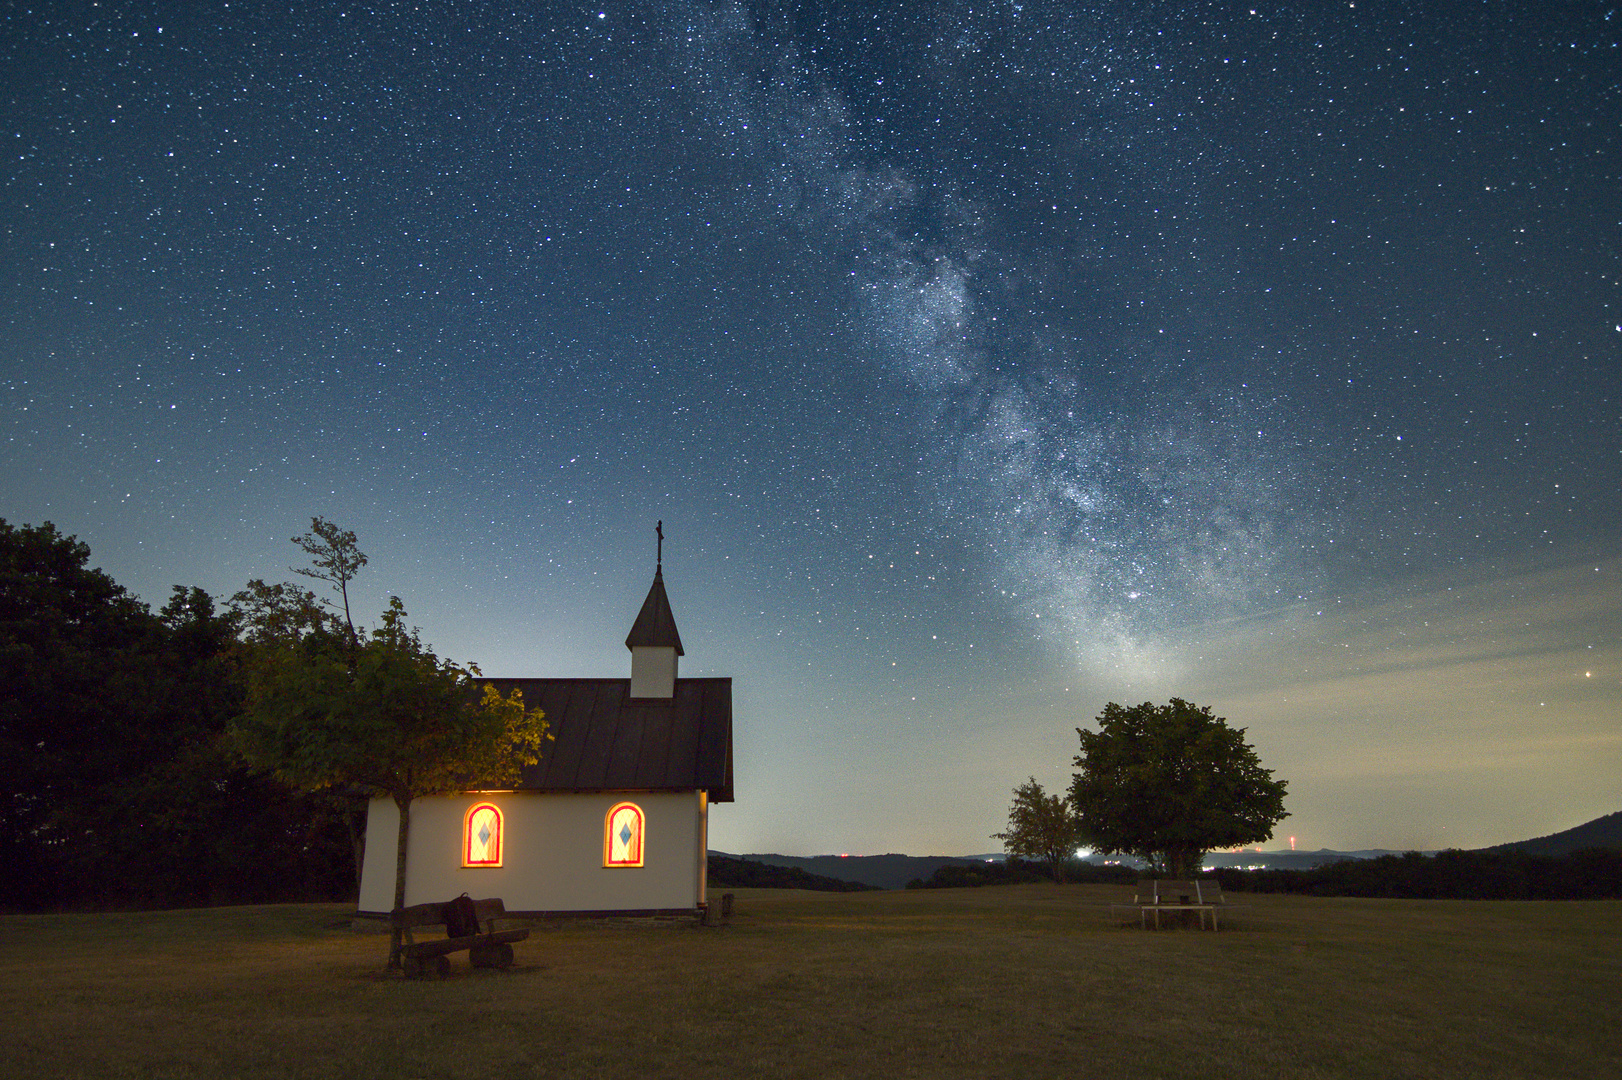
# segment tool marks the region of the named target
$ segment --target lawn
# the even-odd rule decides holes
[[[845,894],[739,890],[732,926],[703,930],[690,921],[565,923],[538,925],[510,971],[472,970],[461,953],[448,981],[410,982],[382,974],[386,935],[351,931],[347,908],[325,905],[0,918],[0,999],[8,1033],[0,1077],[282,1077],[387,1078],[876,1076],[1057,1077],[1605,1077],[1622,1077],[1622,903],[1395,901],[1230,895],[1243,907],[1223,918],[1224,931],[1122,929],[1106,908],[1123,887],[1033,885],[982,889]]]

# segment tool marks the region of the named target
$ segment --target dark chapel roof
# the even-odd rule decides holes
[[[731,678],[680,678],[675,681],[675,695],[669,699],[629,699],[630,680],[577,678],[525,679],[485,679],[504,694],[518,688],[527,708],[541,708],[555,740],[545,744],[539,763],[525,769],[516,789],[553,792],[706,790],[711,802],[733,802]]]

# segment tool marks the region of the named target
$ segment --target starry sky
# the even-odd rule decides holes
[[[730,852],[964,854],[996,850],[1013,788],[1030,776],[1063,790],[1077,736],[1106,703],[1189,698],[1230,719],[1291,789],[1273,848],[1466,848],[1554,832],[1622,807],[1622,7],[1606,2],[1101,2],[437,4],[70,2],[8,5],[0,23],[0,517],[76,533],[115,579],[157,606],[177,583],[227,596],[251,577],[284,579],[314,514],[356,530],[371,560],[358,581],[358,609],[373,619],[393,592],[439,652],[503,676],[628,675],[624,638],[652,578],[655,520],[665,522],[665,581],[686,648],[682,674],[734,677],[737,801],[712,814],[711,845]]]

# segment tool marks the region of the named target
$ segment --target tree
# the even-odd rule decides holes
[[[1147,702],[1130,708],[1109,702],[1097,719],[1098,732],[1077,728],[1081,748],[1069,794],[1082,839],[1101,852],[1127,854],[1153,863],[1176,879],[1196,871],[1208,850],[1264,841],[1283,817],[1286,782],[1273,779],[1244,739],[1245,729],[1232,729],[1209,709],[1175,698],[1162,707]]]
[[[1010,809],[1007,830],[991,836],[1004,842],[1005,850],[1012,856],[1043,860],[1050,868],[1056,883],[1063,881],[1063,863],[1074,855],[1078,838],[1076,822],[1066,798],[1058,795],[1046,795],[1042,786],[1033,777],[1014,790],[1014,801]]]
[[[343,627],[321,599],[313,591],[285,583],[270,585],[259,579],[253,579],[230,599],[231,610],[246,641],[252,644],[266,644],[278,641],[297,641],[313,634],[335,639],[347,636]]]
[[[341,597],[349,646],[353,651],[358,645],[358,638],[351,615],[347,587],[357,572],[367,564],[367,558],[358,548],[358,538],[353,531],[344,530],[316,515],[312,520],[311,532],[295,538],[291,541],[311,556],[312,566],[304,568],[292,568],[295,573],[318,580],[329,582]]]
[[[90,563],[89,547],[50,525],[14,527],[0,520],[0,777],[0,867],[0,905],[8,907],[164,907],[195,903],[247,903],[336,898],[344,889],[336,820],[325,808],[262,773],[252,772],[228,752],[223,735],[243,696],[235,615],[218,612],[206,591],[179,587],[157,615]]]
[[[241,631],[246,655],[253,657],[272,649],[300,647],[307,652],[342,650],[347,664],[353,664],[358,643],[352,624],[335,616],[328,602],[309,589],[286,583],[268,584],[260,579],[253,579],[231,598],[231,610]],[[323,803],[341,820],[348,835],[353,878],[357,892],[362,882],[366,836],[367,792],[357,787],[334,786],[304,793]],[[346,560],[352,570],[364,562],[364,556]],[[347,533],[351,545],[355,542],[354,533]],[[325,525],[318,517],[314,523]]]
[[[0,769],[5,785],[0,803],[0,857],[7,872],[0,876],[0,904],[39,907],[61,903],[67,891],[66,860],[82,846],[69,820],[82,819],[111,781],[139,766],[154,726],[145,722],[150,712],[149,676],[161,628],[148,609],[101,570],[89,567],[90,548],[51,524],[14,526],[0,519]]]
[[[400,598],[393,596],[379,626],[352,647],[320,625],[302,632],[262,633],[250,651],[247,704],[235,727],[237,745],[248,760],[272,769],[281,779],[306,790],[361,789],[374,796],[391,798],[399,811],[394,908],[404,907],[411,802],[418,797],[482,786],[511,786],[524,766],[535,763],[547,734],[543,713],[525,708],[516,689],[508,696],[476,683],[478,669],[438,657],[408,625]],[[390,967],[399,965],[400,935],[393,934]],[[286,614],[285,606],[264,608],[274,619]]]

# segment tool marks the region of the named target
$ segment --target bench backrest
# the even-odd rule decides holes
[[[1146,880],[1138,882],[1134,902],[1141,905],[1192,903],[1209,904],[1223,904],[1223,898],[1220,882],[1214,878],[1204,878],[1193,881],[1161,880]]]
[[[1141,904],[1174,904],[1182,902],[1199,902],[1199,891],[1195,883],[1188,881],[1164,880],[1143,880],[1138,883],[1134,902]]]
[[[425,903],[404,908],[391,913],[391,926],[405,930],[422,926],[443,925],[445,921],[445,903]],[[488,930],[490,920],[501,917],[505,914],[504,901],[499,898],[474,900],[476,917],[480,926]]]

